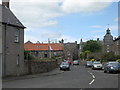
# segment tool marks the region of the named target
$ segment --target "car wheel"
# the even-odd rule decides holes
[[[110,73],[110,71],[108,70],[105,72]]]
[[[60,70],[62,70],[61,67]]]
[[[108,73],[105,71],[104,69],[104,73]]]

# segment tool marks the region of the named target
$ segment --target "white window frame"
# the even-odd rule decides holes
[[[18,53],[16,61],[17,66],[19,66],[19,61],[20,57]]]
[[[20,32],[19,30],[15,30],[14,35],[14,42],[18,43],[19,42],[19,38],[20,34],[19,36]]]

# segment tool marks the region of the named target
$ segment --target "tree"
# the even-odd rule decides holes
[[[98,52],[101,51],[102,47],[102,45],[98,42],[94,40],[91,40],[87,41],[83,47],[83,52],[86,51],[94,52]]]
[[[102,62],[115,61],[119,59],[120,59],[120,58],[119,54],[117,57],[114,53],[115,52],[111,52],[103,54],[102,58]]]
[[[30,54],[30,51],[24,51],[24,59],[29,60],[31,60],[35,58]]]
[[[88,50],[86,51],[85,51],[80,54],[80,58],[83,59],[89,58],[88,57],[88,53],[92,53]]]

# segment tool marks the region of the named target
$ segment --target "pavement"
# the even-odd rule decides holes
[[[42,77],[51,76],[59,74],[64,73],[64,71],[60,71],[59,68],[57,68],[49,72],[37,74],[32,74],[20,76],[10,77],[6,77],[2,79],[3,82],[14,81],[15,80],[28,79]]]

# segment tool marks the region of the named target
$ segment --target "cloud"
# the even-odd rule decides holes
[[[25,34],[24,37],[24,42],[31,41],[35,43],[39,40],[38,39],[36,36],[28,35]]]
[[[74,13],[83,12],[92,13],[100,11],[104,9],[109,6],[112,2],[114,0],[106,0],[106,2],[99,0],[95,1],[97,0],[75,0],[77,1],[71,0],[64,0],[62,7],[62,10],[66,13]]]
[[[15,14],[23,23],[24,24],[26,25],[24,26],[39,27],[53,26],[57,24],[58,24],[58,23],[55,18],[58,17],[62,16],[63,14],[60,9],[60,7],[57,2],[50,2],[50,3],[46,1],[47,2],[25,2],[27,3],[23,2],[10,2],[12,3],[11,5],[11,9]],[[22,7],[22,12],[20,12],[21,10]]]
[[[10,5],[11,9],[14,13],[25,26],[27,27],[26,32],[29,31],[33,31],[31,32],[35,34],[30,35],[29,36],[27,32],[25,35],[25,41],[30,40],[34,41],[35,42],[39,40],[41,41],[46,40],[48,39],[46,38],[55,38],[59,39],[63,38],[67,41],[65,42],[78,41],[79,41],[78,38],[75,38],[70,36],[64,35],[60,35],[62,34],[58,31],[42,30],[40,29],[44,27],[54,27],[60,24],[59,23],[57,20],[58,17],[61,17],[69,14],[76,13],[84,13],[82,12],[89,13],[95,13],[100,11],[106,8],[111,4],[113,0],[107,0],[104,2],[100,0],[66,0],[28,0],[24,1],[18,0],[11,0],[11,4]],[[100,26],[91,26],[94,28],[100,28]],[[38,30],[35,30],[36,26],[37,27],[41,28]],[[27,30],[30,29],[32,30]]]
[[[41,36],[45,38],[55,38],[53,39],[57,38],[56,39],[61,37],[61,33],[57,32],[52,32],[48,31],[50,32],[43,32]]]
[[[106,26],[100,26],[100,28],[94,27],[94,24],[93,27],[92,26],[90,27],[94,28],[96,29],[91,31],[92,33],[97,35],[98,36],[102,36],[104,34],[105,34],[106,31],[108,27]],[[118,30],[118,25],[110,25],[109,28],[111,31],[112,32],[117,32]],[[100,25],[95,25],[98,26]],[[100,34],[101,34],[101,35],[100,35]]]
[[[52,27],[58,25],[59,23],[56,18],[59,17],[64,16],[71,13],[80,13],[84,12],[89,13],[93,13],[98,12],[106,8],[111,4],[113,0],[106,0],[106,2],[104,2],[100,0],[98,0],[96,3],[96,0],[85,0],[87,1],[79,0],[56,0],[52,1],[44,0],[28,0],[24,1],[18,0],[11,0],[11,9],[15,14],[21,21],[26,27]],[[108,1],[110,2],[107,2]]]
[[[120,16],[118,19],[118,17],[114,19],[115,22],[119,22],[120,20]]]
[[[59,31],[54,31],[43,29],[36,28],[36,29],[31,30],[27,30],[25,33],[25,41],[32,40],[34,42],[40,41],[41,42],[47,42],[48,38],[51,40],[55,40],[55,39],[59,40],[59,38],[61,38],[62,33]]]

